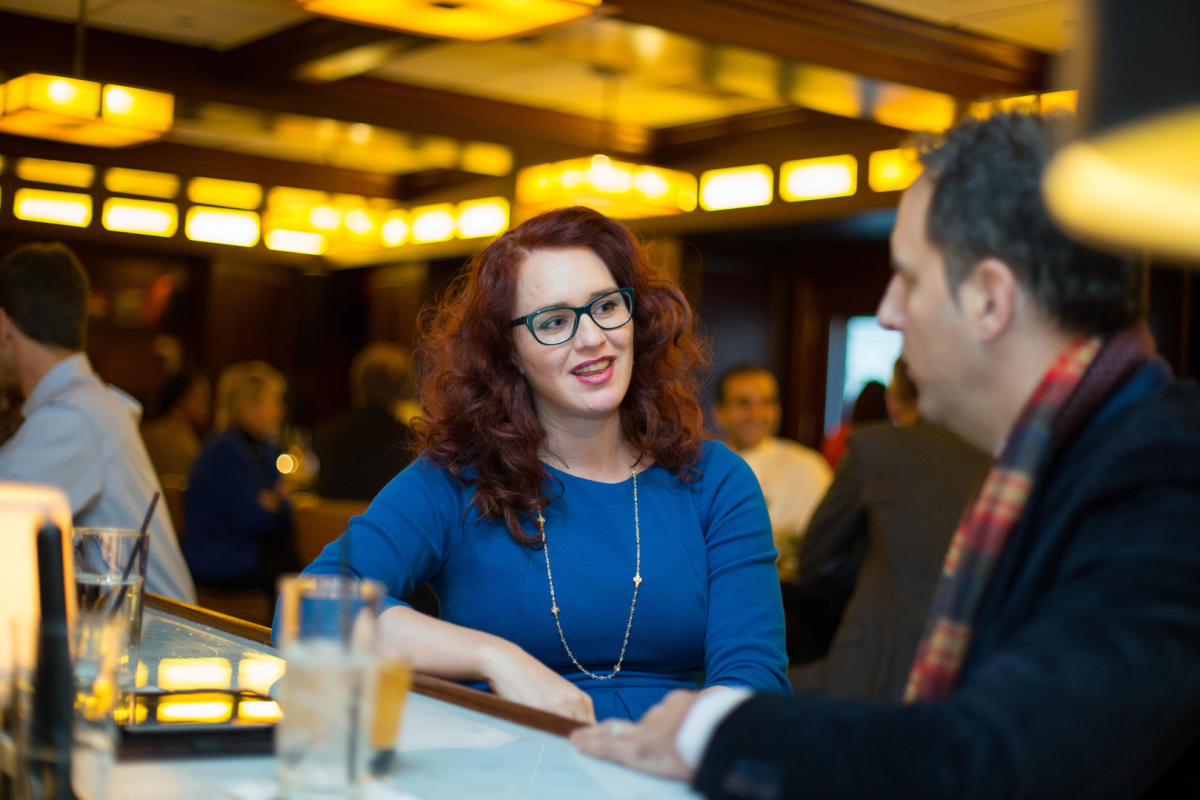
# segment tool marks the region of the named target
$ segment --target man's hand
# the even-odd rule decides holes
[[[669,778],[690,781],[695,771],[683,762],[676,748],[676,734],[697,696],[696,692],[677,690],[672,692],[660,703],[649,710],[638,724],[609,720],[602,724],[578,730],[571,734],[570,741],[583,753],[622,764],[637,770]]]

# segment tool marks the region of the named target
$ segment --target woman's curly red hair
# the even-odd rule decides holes
[[[529,386],[513,361],[516,284],[520,266],[534,250],[588,247],[606,264],[618,286],[634,288],[634,364],[629,388],[619,410],[623,435],[637,451],[684,479],[692,479],[702,440],[702,415],[698,400],[698,373],[707,361],[706,349],[694,329],[693,313],[678,286],[655,273],[630,231],[622,224],[586,207],[569,207],[541,214],[500,237],[472,258],[467,269],[453,281],[434,310],[422,316],[420,365],[422,416],[413,423],[420,447],[430,460],[476,488],[474,504],[481,517],[503,519],[513,538],[535,547],[540,541],[525,535],[520,520],[546,506],[545,485],[550,476],[538,458],[545,434],[535,413]]]

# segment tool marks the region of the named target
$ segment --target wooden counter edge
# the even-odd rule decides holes
[[[418,673],[413,675],[413,691],[430,697],[553,734],[564,736],[585,724],[575,720],[513,702],[489,693],[480,691],[443,679]],[[258,624],[151,593],[147,593],[144,600],[147,606],[263,645],[272,646],[271,629]]]

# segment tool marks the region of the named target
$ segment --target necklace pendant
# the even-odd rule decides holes
[[[640,584],[642,583],[642,579],[639,573],[634,575],[633,581],[636,588],[640,588]]]
[[[557,619],[557,617],[559,613],[559,608],[555,605],[551,607],[551,612]]]

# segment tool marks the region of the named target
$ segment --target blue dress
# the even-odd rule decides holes
[[[654,465],[638,475],[642,581],[622,669],[612,680],[594,680],[578,670],[567,656],[554,623],[544,552],[516,543],[500,520],[482,520],[470,505],[475,490],[421,457],[393,479],[339,540],[328,546],[304,572],[336,575],[345,544],[351,573],[383,581],[394,603],[428,581],[439,598],[443,620],[507,638],[591,695],[598,719],[614,717],[636,719],[672,689],[726,684],[773,692],[787,692],[784,623],[769,518],[758,483],[746,463],[719,442],[706,442],[699,463],[702,479],[687,483]],[[551,501],[544,516],[559,617],[567,643],[582,664],[596,674],[609,674],[619,657],[632,598],[636,554],[632,478],[612,485],[593,481],[548,468],[555,481],[550,482]]]

